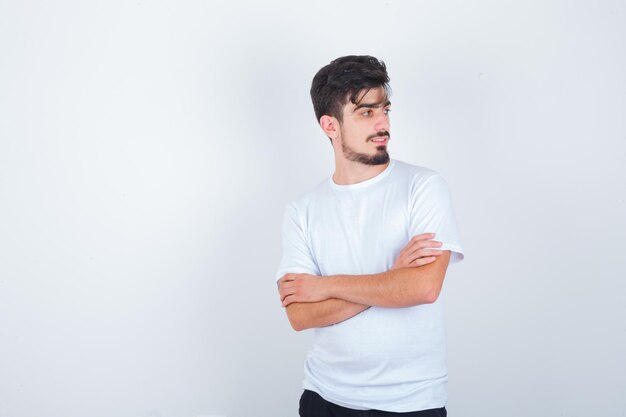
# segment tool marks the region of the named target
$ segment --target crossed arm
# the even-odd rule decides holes
[[[279,280],[279,291],[283,305],[286,309],[292,327],[296,330],[332,325],[348,319],[372,306],[389,307],[406,307],[435,302],[439,295],[450,257],[450,252],[428,248],[439,247],[442,243],[431,240],[433,234],[422,234],[414,237],[399,255],[391,270],[383,273],[366,275],[337,275],[322,277],[306,274],[287,274]]]

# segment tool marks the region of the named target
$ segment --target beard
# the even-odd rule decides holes
[[[378,146],[375,154],[371,155],[357,152],[346,144],[343,138],[341,143],[344,156],[349,160],[367,165],[382,165],[389,162],[390,158],[385,145]],[[381,132],[381,134],[372,136],[367,138],[368,141],[378,136],[390,136],[388,132]]]

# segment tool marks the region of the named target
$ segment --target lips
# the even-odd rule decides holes
[[[378,137],[370,139],[371,141],[372,142],[378,144],[384,144],[388,141],[388,137],[386,136],[380,136],[382,137]]]

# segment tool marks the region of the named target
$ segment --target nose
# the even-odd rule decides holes
[[[385,112],[380,112],[377,116],[374,127],[375,127],[376,131],[380,132],[381,131],[388,131],[390,126],[389,119],[389,115],[384,113]]]

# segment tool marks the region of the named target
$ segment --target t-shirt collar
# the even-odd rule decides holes
[[[365,188],[377,183],[389,175],[395,165],[395,160],[391,159],[387,167],[380,173],[374,177],[364,181],[354,184],[341,185],[334,182],[332,176],[329,178],[329,182],[330,186],[334,189],[341,190],[352,190]]]

